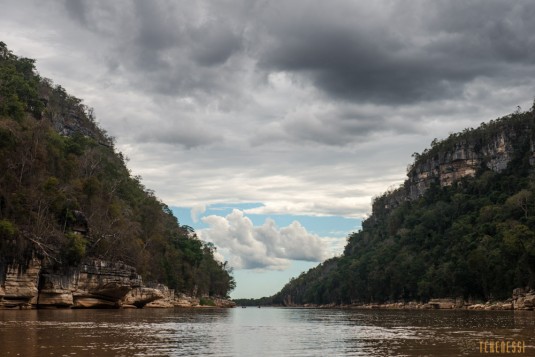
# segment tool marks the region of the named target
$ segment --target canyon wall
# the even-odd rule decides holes
[[[180,294],[162,284],[151,284],[144,286],[141,278],[133,267],[120,262],[111,262],[98,259],[89,259],[76,267],[63,268],[55,269],[39,258],[33,257],[24,263],[0,264],[0,309],[68,308],[141,308],[198,307],[202,306],[201,299]],[[212,297],[204,297],[210,300],[212,307],[234,307],[235,303],[227,299]]]
[[[4,264],[3,272],[0,276],[0,308],[17,308],[21,309],[55,307],[90,308],[110,308],[119,307],[123,298],[133,289],[142,285],[141,277],[136,273],[134,268],[123,263],[111,262],[96,259],[88,260],[76,267],[62,268],[56,271],[53,267],[43,264],[43,260],[33,257],[24,264],[20,263]]]
[[[454,134],[444,141],[432,144],[432,147],[420,155],[414,153],[415,161],[408,169],[407,178],[401,187],[385,194],[379,202],[380,207],[374,207],[374,211],[378,209],[392,209],[404,201],[418,199],[434,184],[444,187],[449,186],[465,177],[473,177],[480,169],[488,169],[496,173],[503,172],[519,152],[523,153],[527,150],[530,166],[535,165],[535,141],[533,135],[533,131],[531,127],[516,128],[503,126],[490,131],[485,126],[458,134]]]

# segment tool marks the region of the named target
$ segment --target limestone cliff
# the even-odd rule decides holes
[[[528,121],[523,118],[518,120],[513,113],[512,115],[482,125],[476,129],[468,129],[460,133],[454,134],[442,141],[434,140],[430,149],[426,149],[422,154],[414,153],[415,161],[408,169],[407,178],[403,185],[398,189],[387,193],[380,203],[387,209],[395,207],[405,200],[414,200],[422,196],[426,190],[435,184],[441,187],[449,186],[465,177],[474,177],[479,169],[489,169],[497,173],[504,171],[512,160],[520,154],[527,158],[532,167],[535,163],[535,129],[534,118]]]
[[[449,147],[441,150],[437,150],[433,155],[428,155],[416,161],[410,169],[408,173],[408,179],[406,184],[408,189],[408,198],[413,199],[419,197],[430,187],[432,183],[438,183],[441,187],[448,186],[466,176],[474,176],[479,168],[483,166],[495,172],[500,172],[504,170],[513,157],[514,149],[513,143],[518,139],[519,133],[512,131],[503,130],[493,137],[486,140],[478,140],[462,139],[454,143]]]
[[[0,309],[64,308],[139,308],[148,307],[152,308],[191,307],[201,306],[199,298],[191,297],[181,294],[175,294],[175,291],[162,284],[151,284],[144,286],[141,278],[133,267],[120,262],[111,262],[98,259],[90,259],[75,267],[58,268],[37,257],[33,257],[24,263],[0,264]],[[212,297],[210,301],[214,302],[213,307],[234,307],[234,303],[226,299]]]
[[[142,284],[140,276],[136,274],[135,269],[125,264],[108,262],[96,259],[86,261],[78,266],[56,270],[46,264],[40,259],[34,257],[25,264],[8,264],[5,268],[5,273],[0,276],[0,308],[64,307],[83,308],[119,307],[122,298],[134,288],[138,287]]]
[[[0,308],[30,308],[32,304],[36,304],[37,300],[38,292],[39,277],[41,269],[41,259],[33,258],[25,264],[9,264],[7,266],[0,264],[0,288]]]

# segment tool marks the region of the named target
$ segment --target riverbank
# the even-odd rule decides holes
[[[148,287],[133,289],[122,301],[121,308],[179,308],[232,308],[236,306],[234,302],[228,299],[217,297],[204,296],[202,297],[194,297],[181,293],[175,294],[174,290],[170,289],[164,285],[160,285],[152,288],[146,288]],[[142,306],[140,306],[140,301],[147,301],[148,298],[150,301]],[[152,299],[151,296],[157,296],[157,299]]]
[[[504,301],[489,301],[485,302],[479,301],[466,301],[460,298],[451,298],[431,299],[426,303],[416,301],[402,302],[376,303],[333,304],[325,304],[321,305],[315,304],[306,304],[302,305],[292,304],[287,304],[286,307],[319,308],[360,309],[380,309],[403,310],[423,310],[427,309],[454,310],[514,310],[533,311],[535,308],[535,290],[519,288],[513,290],[512,297]]]
[[[162,308],[185,307],[191,308],[200,307],[234,307],[235,303],[227,299],[215,296],[191,296],[181,293],[177,293],[163,284],[149,283],[144,283],[133,267],[120,262],[113,262],[96,259],[89,259],[77,266],[60,269],[44,264],[42,259],[34,257],[23,264],[8,264],[0,267],[0,309],[35,309],[68,308],[78,309],[93,308]]]

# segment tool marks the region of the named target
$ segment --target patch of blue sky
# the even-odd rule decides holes
[[[288,269],[279,271],[277,270],[267,270],[263,271],[255,270],[234,270],[233,275],[235,279],[238,283],[235,290],[232,291],[230,295],[232,299],[243,298],[258,298],[270,296],[279,291],[283,288],[285,284],[289,282],[291,278],[296,277],[319,264],[315,262],[293,261]]]
[[[268,218],[274,220],[278,227],[289,226],[293,221],[297,221],[310,233],[325,237],[347,237],[350,233],[358,231],[361,227],[362,220],[355,218],[351,218],[340,216],[319,216],[301,215],[279,214],[258,214],[246,213],[245,215],[252,221],[255,226],[261,226]],[[255,208],[262,207],[263,203],[229,203],[227,204],[215,204],[206,207],[206,211],[198,215],[198,219],[196,222],[192,219],[190,207],[172,207],[173,212],[181,224],[190,226],[197,230],[209,227],[200,218],[204,216],[216,215],[224,217],[231,213],[234,208],[243,211]]]
[[[314,262],[291,260],[290,268],[283,270],[256,269],[252,270],[244,269],[235,269],[233,275],[237,283],[236,289],[230,293],[232,298],[259,298],[265,296],[270,296],[281,290],[290,279],[318,265],[318,262]],[[275,214],[270,215],[246,213],[245,215],[252,221],[255,226],[261,226],[269,218],[275,221],[278,227],[286,227],[294,221],[298,221],[310,233],[323,237],[336,238],[340,239],[337,250],[337,255],[341,254],[346,238],[350,233],[360,230],[362,223],[360,219],[337,216],[318,216]],[[197,221],[192,220],[192,207],[171,207],[172,211],[182,225],[187,225],[199,230],[210,227],[200,219],[206,216],[215,215],[225,217],[235,209],[243,211],[264,206],[260,203],[230,203],[226,204],[216,204],[207,206],[205,212],[197,214]]]

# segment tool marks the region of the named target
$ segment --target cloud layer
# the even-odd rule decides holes
[[[298,260],[316,262],[320,262],[333,254],[328,251],[327,242],[316,235],[311,234],[297,221],[292,222],[288,227],[279,228],[272,219],[267,219],[262,226],[254,226],[250,219],[240,210],[235,209],[225,217],[214,215],[203,217],[202,221],[210,227],[199,231],[201,239],[215,243],[232,266],[238,269],[260,269],[283,270],[289,267],[292,260]]]
[[[532,1],[479,0],[466,2],[420,0],[412,1],[291,1],[239,0],[209,1],[73,0],[58,2],[4,0],[0,14],[1,39],[19,55],[36,58],[39,71],[94,107],[100,124],[118,139],[118,147],[131,159],[130,168],[169,205],[193,207],[223,202],[264,202],[263,212],[362,217],[370,208],[370,198],[404,179],[405,168],[413,152],[423,150],[432,140],[511,112],[519,105],[527,110],[535,92],[535,6]]]

